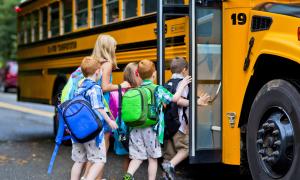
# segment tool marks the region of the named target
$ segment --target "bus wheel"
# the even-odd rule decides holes
[[[300,173],[299,169],[300,165],[300,145],[296,142],[300,142],[300,95],[296,88],[290,83],[284,80],[272,80],[262,87],[262,88],[257,95],[252,105],[247,126],[247,152],[248,160],[252,176],[255,179],[263,180],[270,179],[284,179],[288,180],[292,179],[296,179],[300,177]]]
[[[56,106],[55,108],[55,112],[53,118],[53,129],[54,137],[56,137],[58,129],[58,123],[59,125],[58,120],[58,116]]]

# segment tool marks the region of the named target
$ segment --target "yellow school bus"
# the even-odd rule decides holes
[[[21,11],[18,17],[18,61],[20,65],[19,99],[23,101],[31,101],[51,104],[55,95],[61,90],[68,76],[79,64],[83,56],[90,55],[97,36],[102,33],[109,34],[118,40],[117,57],[120,69],[113,74],[115,83],[121,82],[121,70],[127,63],[146,58],[156,61],[159,75],[158,81],[161,85],[169,76],[168,65],[169,60],[176,56],[186,57],[190,63],[189,69],[193,79],[190,89],[189,125],[190,129],[190,163],[221,163],[231,165],[239,165],[243,170],[249,168],[254,179],[282,179],[291,180],[300,178],[300,144],[300,81],[300,1],[296,0],[177,0],[156,1],[150,0],[64,0],[28,0],[20,5]],[[204,91],[211,95],[211,100],[208,106],[204,107],[197,106],[196,102],[199,94]]]

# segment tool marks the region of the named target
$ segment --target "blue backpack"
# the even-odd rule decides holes
[[[90,102],[86,99],[85,95],[88,90],[92,88],[96,84],[91,84],[86,90],[72,99],[65,102],[61,104],[57,107],[58,112],[59,124],[58,131],[57,135],[55,139],[55,148],[52,155],[48,169],[48,174],[50,174],[52,170],[56,155],[57,155],[58,149],[62,142],[63,141],[71,139],[75,142],[84,143],[96,138],[102,130],[102,122],[99,115],[92,109]],[[69,136],[64,136],[66,128],[69,130],[70,134]]]

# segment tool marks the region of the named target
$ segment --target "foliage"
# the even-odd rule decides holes
[[[16,59],[16,55],[17,43],[16,39],[17,35],[17,14],[14,10],[14,7],[21,1],[17,0],[0,0],[0,61],[11,60],[12,60]]]

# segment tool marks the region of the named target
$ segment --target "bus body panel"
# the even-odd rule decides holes
[[[250,2],[232,1],[223,2],[223,75],[223,100],[222,147],[222,157],[223,163],[228,164],[236,165],[240,164],[240,150],[241,146],[240,141],[240,130],[238,126],[240,118],[242,107],[249,81],[254,72],[254,67],[257,59],[263,54],[267,54],[279,56],[300,63],[300,43],[298,40],[298,30],[300,18],[298,18],[277,14],[252,10],[255,6],[263,2],[284,2],[288,3],[293,2],[295,3],[300,1],[260,1],[254,0]],[[273,22],[269,30],[257,32],[251,32],[251,22],[253,15],[259,15],[273,18]],[[249,46],[249,42],[252,37],[256,39],[250,55],[250,65],[247,71],[243,71],[244,62],[248,52]],[[233,25],[232,15],[236,14],[237,16],[242,13],[246,14],[247,19],[246,23],[242,25]],[[230,126],[229,119],[227,115],[228,112],[236,112],[234,129]]]

